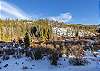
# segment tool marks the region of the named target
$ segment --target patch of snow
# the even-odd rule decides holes
[[[1,59],[2,64],[1,62],[0,67],[3,69],[0,69],[0,71],[100,71],[100,67],[99,69],[100,66],[97,62],[89,60],[91,61],[91,63],[85,66],[73,66],[68,63],[68,59],[66,58],[67,59],[63,58],[60,58],[58,62],[59,62],[59,65],[58,66],[54,66],[50,65],[49,60],[48,59],[38,60],[39,61],[28,59],[30,58],[23,57],[19,59],[11,58],[9,60],[3,61]],[[3,67],[7,64],[9,65],[7,67]],[[27,67],[27,69],[23,69],[23,67]]]
[[[75,56],[74,55],[70,55],[67,57],[71,58],[75,58]]]
[[[63,54],[62,57],[67,57],[66,54]]]

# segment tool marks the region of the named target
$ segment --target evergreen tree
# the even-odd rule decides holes
[[[47,34],[47,38],[49,41],[50,37],[50,30],[48,28]]]
[[[34,54],[35,60],[37,60],[42,59],[43,55],[42,57],[42,53],[41,49],[37,49]]]
[[[97,32],[100,33],[100,24],[98,28],[97,27]]]
[[[50,61],[51,65],[57,65],[58,61],[59,58],[57,53],[55,52],[53,52],[50,57]]]
[[[25,48],[29,47],[30,46],[30,42],[28,33],[26,33],[24,39]]]
[[[33,33],[36,37],[37,28],[35,26],[31,28],[31,34],[33,37]]]
[[[75,36],[78,37],[79,33],[80,32],[76,31]]]

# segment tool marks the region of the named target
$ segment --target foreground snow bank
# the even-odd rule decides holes
[[[97,61],[93,61],[90,59],[89,58],[90,64],[83,66],[73,66],[68,63],[68,59],[60,58],[59,61],[59,65],[58,66],[54,66],[50,65],[50,63],[48,59],[47,58],[43,58],[42,60],[35,61],[37,60],[32,60],[29,58],[23,57],[19,59],[11,58],[8,60],[3,61],[3,60],[0,59],[1,64],[0,62],[0,69],[1,67],[0,71],[100,71],[100,63],[99,65]]]

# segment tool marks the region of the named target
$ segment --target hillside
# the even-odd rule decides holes
[[[68,29],[66,33],[68,32],[72,32],[73,33],[74,32],[75,33],[79,32],[88,33],[87,36],[92,33],[92,34],[96,34],[96,30],[97,26],[95,25],[96,26],[92,25],[88,25],[74,24],[66,24],[62,22],[63,23],[60,23],[56,21],[50,21],[46,19],[34,20],[35,21],[31,20],[21,20],[15,19],[17,20],[12,20],[6,19],[8,20],[1,20],[0,18],[0,40],[3,41],[10,41],[14,39],[22,38],[25,34],[27,31],[30,35],[31,33],[31,28],[35,26],[40,34],[41,36],[41,38],[46,38],[48,33],[49,33],[49,35],[52,33],[54,33],[52,29],[56,27],[61,28],[65,28],[66,29],[67,28]],[[51,37],[53,36],[52,34]]]

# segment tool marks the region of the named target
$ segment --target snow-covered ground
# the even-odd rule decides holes
[[[32,60],[29,58],[23,57],[19,59],[11,58],[8,60],[3,61],[3,60],[0,59],[1,64],[0,62],[0,69],[1,67],[0,71],[100,71],[100,62],[97,61],[97,58],[94,57],[93,60],[90,58],[88,58],[88,59],[90,63],[88,65],[82,66],[76,66],[70,65],[68,62],[68,61],[67,57],[65,61],[64,58],[60,58],[58,63],[60,64],[57,66],[50,65],[50,63],[48,59],[46,58],[41,59],[43,60],[36,60],[38,61],[34,60]],[[25,68],[27,69],[23,69],[23,67]]]

